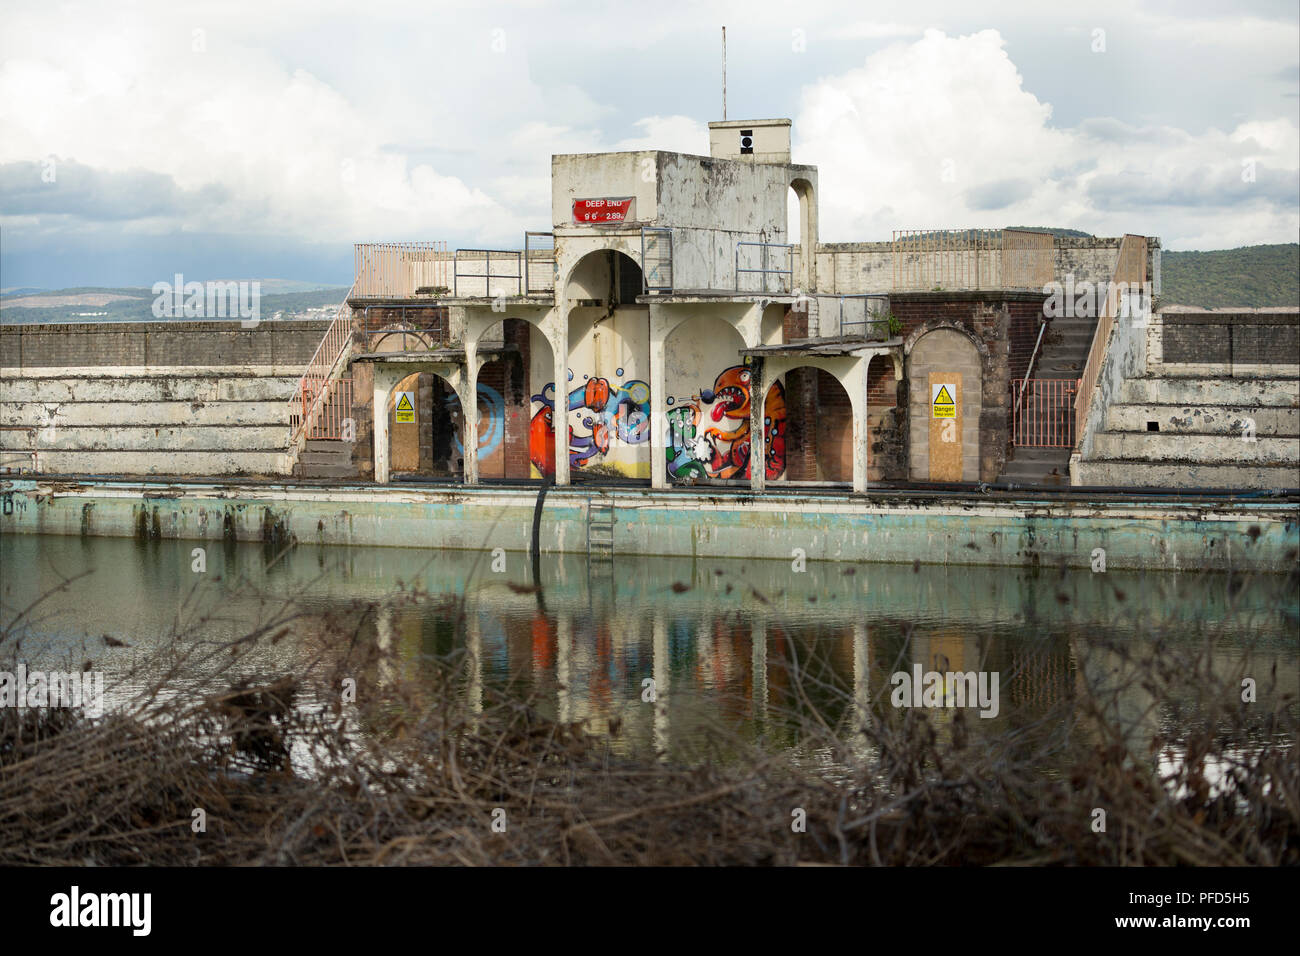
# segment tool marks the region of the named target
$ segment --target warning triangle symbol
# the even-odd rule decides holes
[[[939,405],[950,405],[954,404],[953,400],[947,390],[946,386],[941,386],[939,393],[934,400],[934,404]]]
[[[411,403],[407,394],[403,393],[397,406],[398,410],[408,411],[413,410]]]

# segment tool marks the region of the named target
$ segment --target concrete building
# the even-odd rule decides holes
[[[889,242],[820,243],[818,169],[792,162],[789,119],[710,123],[709,156],[651,150],[552,157],[551,222],[511,250],[448,249],[441,243],[359,243],[354,285],[329,326],[265,322],[253,329],[222,322],[0,328],[0,469],[131,475],[287,474],[389,481],[410,475],[464,482],[634,480],[661,489],[686,482],[749,487],[824,485],[861,492],[881,481],[1046,484],[1181,484],[1187,470],[1158,464],[1203,457],[1193,485],[1296,487],[1296,369],[1268,364],[1243,392],[1237,371],[1158,386],[1167,358],[1135,377],[1130,326],[1117,318],[1117,288],[1159,294],[1160,244],[1153,237],[1071,238],[1019,229],[898,231]],[[1218,461],[1220,416],[1192,416],[1210,431],[1183,447],[1171,417],[1159,440],[1128,431],[1154,405],[1199,403],[1254,419],[1260,440],[1247,454],[1233,444]],[[1261,353],[1282,354],[1260,343],[1295,339],[1294,311],[1251,340]],[[1100,308],[1053,314],[1054,284]]]

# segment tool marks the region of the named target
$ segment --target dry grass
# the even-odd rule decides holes
[[[973,733],[969,713],[945,718],[876,701],[856,727],[801,706],[798,732],[805,752],[828,755],[829,764],[761,750],[736,736],[727,743],[741,758],[681,766],[665,759],[616,757],[605,738],[546,719],[534,702],[487,690],[480,710],[463,701],[464,659],[423,662],[418,681],[385,672],[382,651],[351,633],[332,633],[322,624],[321,653],[306,669],[252,686],[238,676],[283,626],[271,626],[230,645],[176,654],[167,674],[129,706],[94,721],[60,710],[0,710],[0,865],[375,865],[836,864],[1275,865],[1300,863],[1300,776],[1294,701],[1284,699],[1270,710],[1240,703],[1234,677],[1209,668],[1210,649],[1188,654],[1156,641],[1132,667],[1150,701],[1194,686],[1195,703],[1166,737],[1136,742],[1116,703],[1123,687],[1083,689],[999,735]],[[164,694],[174,674],[198,664],[207,676],[184,695]],[[357,679],[357,704],[341,703],[334,690],[345,675]],[[1154,752],[1173,747],[1185,757],[1162,776]],[[793,809],[807,812],[807,832],[792,832]],[[1106,810],[1106,833],[1092,832],[1095,808]],[[206,833],[192,832],[194,809],[206,811]],[[505,833],[491,828],[495,809],[505,810]],[[801,694],[813,678],[801,673],[794,684]]]

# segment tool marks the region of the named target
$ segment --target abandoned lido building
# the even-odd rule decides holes
[[[818,169],[792,162],[789,119],[711,122],[709,157],[653,150],[552,156],[551,228],[525,234],[521,250],[447,249],[443,243],[358,243],[354,282],[332,324],[266,322],[249,329],[230,322],[149,323],[3,329],[5,458],[39,474],[288,475],[387,482],[424,476],[474,484],[552,477],[558,487],[585,480],[638,480],[660,490],[676,484],[827,486],[860,492],[879,481],[1294,489],[1300,444],[1296,312],[1216,313],[1148,311],[1160,288],[1160,243],[1153,237],[1077,238],[1030,230],[900,230],[887,242],[820,243]],[[130,421],[104,417],[103,403],[132,398]]]

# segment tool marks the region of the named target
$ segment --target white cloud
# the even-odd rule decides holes
[[[1170,248],[1200,242],[1214,248],[1268,241],[1295,241],[1300,224],[1296,185],[1300,176],[1300,131],[1291,119],[1245,122],[1229,132],[1211,129],[1199,134],[1168,127],[1134,127],[1103,116],[1066,129],[1052,126],[1051,107],[1027,91],[998,31],[988,30],[957,38],[932,29],[914,43],[896,43],[868,57],[862,67],[820,80],[804,89],[796,130],[796,160],[820,166],[821,237],[829,242],[888,238],[893,229],[1032,224],[1081,228],[1098,234],[1159,233]],[[1242,177],[1246,161],[1254,161],[1253,182]]]

